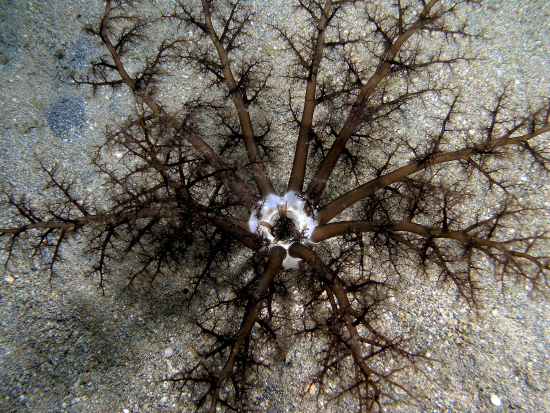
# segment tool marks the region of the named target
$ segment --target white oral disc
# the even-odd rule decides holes
[[[295,192],[291,191],[286,193],[283,197],[279,197],[273,194],[268,195],[264,201],[259,203],[257,207],[252,212],[249,219],[249,227],[251,232],[257,232],[270,241],[270,248],[274,246],[281,246],[287,250],[295,240],[284,241],[276,239],[268,225],[260,225],[260,221],[271,225],[275,223],[279,217],[279,207],[283,205],[286,209],[286,215],[293,221],[296,228],[304,237],[301,242],[312,244],[310,238],[313,231],[317,225],[317,221],[307,214],[305,211],[306,202],[302,199],[300,199]],[[285,270],[297,268],[301,259],[292,257],[287,253],[282,265]]]

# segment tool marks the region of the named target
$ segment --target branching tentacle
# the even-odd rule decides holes
[[[417,32],[428,25],[430,12],[434,7],[438,0],[431,0],[430,2],[424,3],[424,7],[415,22],[410,25],[406,30],[400,30],[400,34],[394,39],[387,38],[387,48],[381,57],[376,71],[370,78],[361,88],[360,92],[355,101],[345,123],[332,146],[320,165],[307,190],[307,195],[312,199],[318,200],[319,199],[336,163],[345,147],[349,139],[363,121],[362,113],[369,100],[370,97],[382,80],[391,70],[395,60],[400,50],[407,40]]]
[[[324,206],[318,213],[318,218],[321,223],[327,223],[340,213],[354,204],[358,201],[370,195],[380,189],[397,182],[413,174],[438,164],[463,160],[467,160],[480,154],[488,154],[494,152],[498,149],[511,145],[521,145],[523,142],[528,141],[544,133],[550,132],[550,126],[539,127],[535,132],[513,137],[514,132],[528,121],[524,121],[517,126],[511,131],[501,138],[491,140],[484,143],[476,144],[471,147],[451,152],[442,152],[430,154],[429,156],[421,161],[415,160],[404,166],[382,176],[374,179],[341,196]]]
[[[210,0],[202,0],[202,4],[206,30],[211,40],[215,47],[220,60],[224,81],[230,91],[230,95],[237,110],[241,126],[243,137],[249,160],[252,166],[254,173],[254,178],[261,196],[263,198],[270,194],[276,193],[266,173],[254,135],[253,128],[248,109],[244,97],[235,80],[226,47],[218,36],[213,25],[210,9]],[[230,46],[233,41],[229,41]]]
[[[322,11],[321,16],[317,19],[316,35],[314,39],[315,44],[312,49],[311,63],[307,65],[308,72],[305,99],[298,137],[296,145],[294,160],[287,191],[293,191],[297,193],[301,193],[304,179],[307,161],[309,143],[315,107],[319,101],[316,100],[317,82],[317,78],[323,56],[323,51],[325,44],[325,36],[326,30],[331,18],[334,14],[332,1],[327,0]]]

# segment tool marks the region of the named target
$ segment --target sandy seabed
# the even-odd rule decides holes
[[[90,258],[78,255],[78,244],[65,251],[66,261],[50,285],[47,268],[20,256],[0,278],[0,412],[156,412],[187,411],[186,405],[165,385],[155,382],[177,366],[179,357],[184,357],[187,332],[177,283],[162,282],[148,295],[130,292],[115,300],[118,285],[114,281],[103,296],[91,277],[85,278],[83,269]],[[102,52],[100,43],[83,32],[86,24],[97,25],[102,12],[101,2],[76,0],[36,1],[12,0],[0,4],[0,182],[30,196],[48,197],[38,191],[44,179],[36,171],[35,153],[51,164],[58,162],[79,178],[81,186],[95,188],[94,172],[86,160],[93,148],[101,142],[106,123],[120,120],[132,96],[128,93],[77,87],[70,82],[70,72],[85,70],[89,61]],[[428,375],[433,381],[418,376],[412,386],[423,389],[422,404],[425,412],[550,412],[550,304],[544,297],[526,290],[524,286],[511,286],[504,299],[499,289],[483,292],[484,307],[478,318],[434,283],[420,286],[412,285],[405,296],[398,322],[425,338],[433,357],[446,362],[429,366]],[[474,26],[483,30],[490,40],[478,46],[481,59],[457,72],[458,81],[464,88],[464,98],[482,102],[492,87],[511,83],[519,97],[550,95],[550,2],[500,0],[468,17]],[[303,365],[307,365],[307,353],[295,342],[283,364],[277,365],[256,398],[262,412],[317,411],[317,406],[297,395]],[[549,181],[532,183],[529,195],[542,204],[550,199]],[[279,13],[279,18],[293,19],[281,0],[281,11],[268,2],[254,1],[258,14]],[[499,408],[490,401],[493,394],[502,400]],[[401,411],[418,411],[405,407]]]

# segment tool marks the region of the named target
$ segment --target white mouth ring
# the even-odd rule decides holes
[[[293,220],[295,225],[299,232],[303,234],[304,238],[301,242],[309,244],[315,244],[309,240],[318,222],[306,213],[304,209],[306,204],[304,200],[299,198],[295,192],[291,191],[286,193],[283,197],[279,197],[273,194],[268,195],[264,201],[260,202],[250,215],[249,226],[251,232],[257,232],[270,241],[270,248],[277,246],[281,246],[287,250],[294,241],[290,241],[276,240],[268,227],[259,224],[262,222],[273,224],[280,216],[278,208],[279,205],[286,205],[286,209],[287,217]],[[287,253],[282,265],[284,270],[297,268],[301,259],[292,257]]]

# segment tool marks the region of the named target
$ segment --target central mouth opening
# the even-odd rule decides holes
[[[288,204],[286,203],[277,205],[278,213],[275,213],[268,222],[264,221],[260,222],[260,225],[266,227],[274,238],[275,243],[281,242],[285,243],[289,243],[301,240],[304,237],[300,230],[296,215],[288,210]]]
[[[257,232],[265,239],[266,243],[270,248],[276,245],[281,246],[287,250],[293,243],[298,242],[308,245],[316,245],[308,240],[317,225],[316,219],[306,212],[306,200],[292,191],[286,193],[282,198],[274,194],[270,194],[262,201],[257,206],[251,213],[249,220],[249,227],[251,232]],[[298,267],[300,259],[291,257],[288,252],[281,267],[286,270]]]
[[[290,241],[299,238],[299,232],[297,227],[293,219],[287,216],[286,217],[282,216],[277,218],[274,223],[272,227],[272,233],[274,237],[282,241]]]

